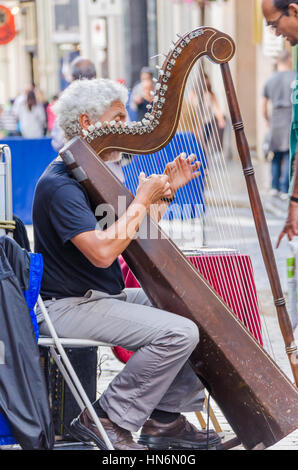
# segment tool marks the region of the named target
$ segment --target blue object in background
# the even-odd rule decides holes
[[[29,286],[28,290],[24,292],[24,296],[27,303],[29,309],[34,331],[35,336],[37,342],[39,337],[39,330],[36,317],[34,310],[34,307],[37,302],[39,294],[42,277],[43,269],[43,259],[41,254],[30,253],[30,275]],[[11,427],[8,421],[4,415],[0,413],[0,445],[8,445],[17,444],[17,442],[13,435]]]
[[[134,155],[129,163],[123,167],[123,171],[125,178],[125,185],[134,196],[138,186],[138,176],[143,171],[147,177],[154,173],[159,174],[163,173],[167,163],[172,162],[181,152],[185,152],[188,156],[192,153],[197,156],[197,160],[201,162],[200,173],[199,177],[191,181],[185,186],[176,192],[175,201],[171,204],[163,217],[171,220],[175,218],[186,219],[201,217],[205,211],[204,198],[205,170],[207,165],[205,156],[202,149],[194,135],[190,132],[179,132],[173,138],[169,144],[160,151],[153,154],[141,155]]]
[[[25,224],[32,225],[32,205],[34,192],[37,181],[51,161],[58,155],[51,146],[51,137],[46,137],[39,139],[25,139],[22,137],[3,138],[0,142],[2,144],[6,144],[10,147],[12,163],[12,177],[13,199],[13,213],[17,215]]]

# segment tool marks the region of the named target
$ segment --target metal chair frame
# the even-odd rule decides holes
[[[99,347],[102,346],[107,346],[112,347],[113,345],[95,341],[72,338],[59,338],[53,325],[43,301],[39,295],[38,304],[41,310],[51,335],[50,337],[40,337],[38,342],[39,346],[49,346],[51,354],[70,389],[81,410],[87,408],[93,420],[99,431],[108,450],[115,450],[87,395],[76,373],[65,351],[64,346],[80,347],[93,346]]]

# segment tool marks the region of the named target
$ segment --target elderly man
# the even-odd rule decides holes
[[[164,175],[152,175],[147,178],[141,173],[135,198],[124,215],[107,228],[100,230],[84,189],[68,172],[64,162],[59,158],[52,162],[38,182],[35,193],[33,212],[35,250],[44,256],[44,273],[41,292],[58,335],[65,337],[77,337],[96,340],[119,345],[136,352],[94,405],[96,411],[115,448],[131,450],[152,448],[165,449],[172,447],[205,449],[208,443],[210,447],[217,447],[221,440],[213,430],[208,435],[192,426],[181,413],[199,410],[202,406],[203,396],[202,385],[187,361],[199,340],[198,328],[192,321],[151,306],[142,289],[125,289],[118,257],[130,243],[146,213],[154,204],[162,214],[174,196],[177,189],[199,175],[199,164],[193,155],[187,158],[182,153],[167,167]],[[83,135],[89,127],[97,122],[125,122],[126,112],[127,90],[121,85],[110,80],[75,80],[64,92],[57,103],[55,111],[66,141],[77,135]],[[72,422],[71,431],[81,440],[92,440],[101,448],[103,440],[86,409]],[[140,443],[133,442],[132,433],[142,427]],[[43,319],[39,316],[41,334],[49,334]],[[115,152],[104,156],[105,161],[119,159],[119,154]]]
[[[290,143],[290,169],[291,171],[290,200],[288,212],[288,218],[278,240],[277,245],[278,248],[283,237],[287,235],[289,240],[298,235],[298,179],[297,162],[295,158],[297,150],[298,132],[298,63],[296,64],[297,72],[297,78],[293,85],[293,93],[292,97],[293,109]],[[267,25],[271,27],[277,36],[283,35],[290,43],[293,47],[298,44],[298,0],[293,1],[285,0],[263,0],[262,5],[263,13],[267,21]]]

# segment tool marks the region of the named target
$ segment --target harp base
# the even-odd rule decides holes
[[[237,438],[233,438],[223,443],[222,444],[222,450],[230,450],[242,444],[240,440],[236,437]]]

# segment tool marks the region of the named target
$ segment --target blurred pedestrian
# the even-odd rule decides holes
[[[289,240],[298,235],[298,177],[296,157],[298,137],[298,60],[295,65],[296,67],[297,75],[292,87],[293,89],[292,100],[293,110],[290,140],[290,189],[289,187],[290,201],[288,211],[288,218],[280,234],[277,244],[278,248],[283,237],[287,235]],[[288,0],[263,0],[262,5],[263,13],[268,24],[277,36],[283,35],[289,41],[292,46],[298,46],[298,0],[294,1]]]
[[[18,123],[17,118],[14,113],[12,108],[13,104],[13,99],[11,99],[8,105],[4,107],[0,106],[0,125],[2,136],[13,137],[18,136],[21,134],[18,130]]]
[[[44,135],[44,131],[46,124],[46,116],[43,104],[37,101],[35,93],[33,90],[27,92],[26,100],[20,103],[17,116],[19,120],[20,128],[21,133],[23,137],[28,138],[40,138]]]
[[[150,67],[146,66],[141,68],[140,75],[140,80],[133,86],[130,97],[128,107],[128,111],[132,120],[136,120],[141,121],[147,111],[147,105],[151,104],[153,100],[153,97],[150,92],[154,92],[154,70]]]
[[[91,79],[96,78],[96,70],[94,65],[92,61],[83,57],[79,56],[74,59],[71,63],[70,66],[72,81],[82,79]],[[63,137],[62,132],[57,123],[55,121],[52,131],[51,135],[52,139],[52,146],[55,151],[59,152],[64,145]]]
[[[276,63],[276,70],[265,84],[263,95],[263,115],[268,127],[268,151],[273,153],[273,157],[271,163],[272,181],[272,185],[270,193],[273,196],[279,196],[283,199],[288,199],[289,179],[289,155],[290,133],[292,115],[291,88],[292,83],[295,79],[295,73],[292,69],[292,63],[291,54],[285,50],[278,55]],[[269,114],[269,104],[272,110]]]
[[[147,106],[152,104],[153,98],[154,87],[153,74],[153,70],[148,67],[144,67],[141,71],[140,78],[140,82],[135,88],[132,93],[132,102],[133,102],[137,112],[137,120],[141,122],[145,115],[148,111]]]
[[[58,95],[54,95],[51,101],[47,106],[46,108],[47,118],[47,128],[49,132],[53,132],[52,131],[54,127],[56,117],[54,111],[53,112],[53,107],[56,102],[58,99]]]
[[[206,144],[209,142],[211,136],[214,132],[218,132],[220,142],[222,145],[224,131],[226,123],[224,114],[220,107],[218,99],[213,89],[209,76],[205,73],[198,78],[198,85],[191,90],[189,95],[189,99],[191,103],[200,117],[200,120],[202,128],[202,132],[204,135],[204,140]]]

